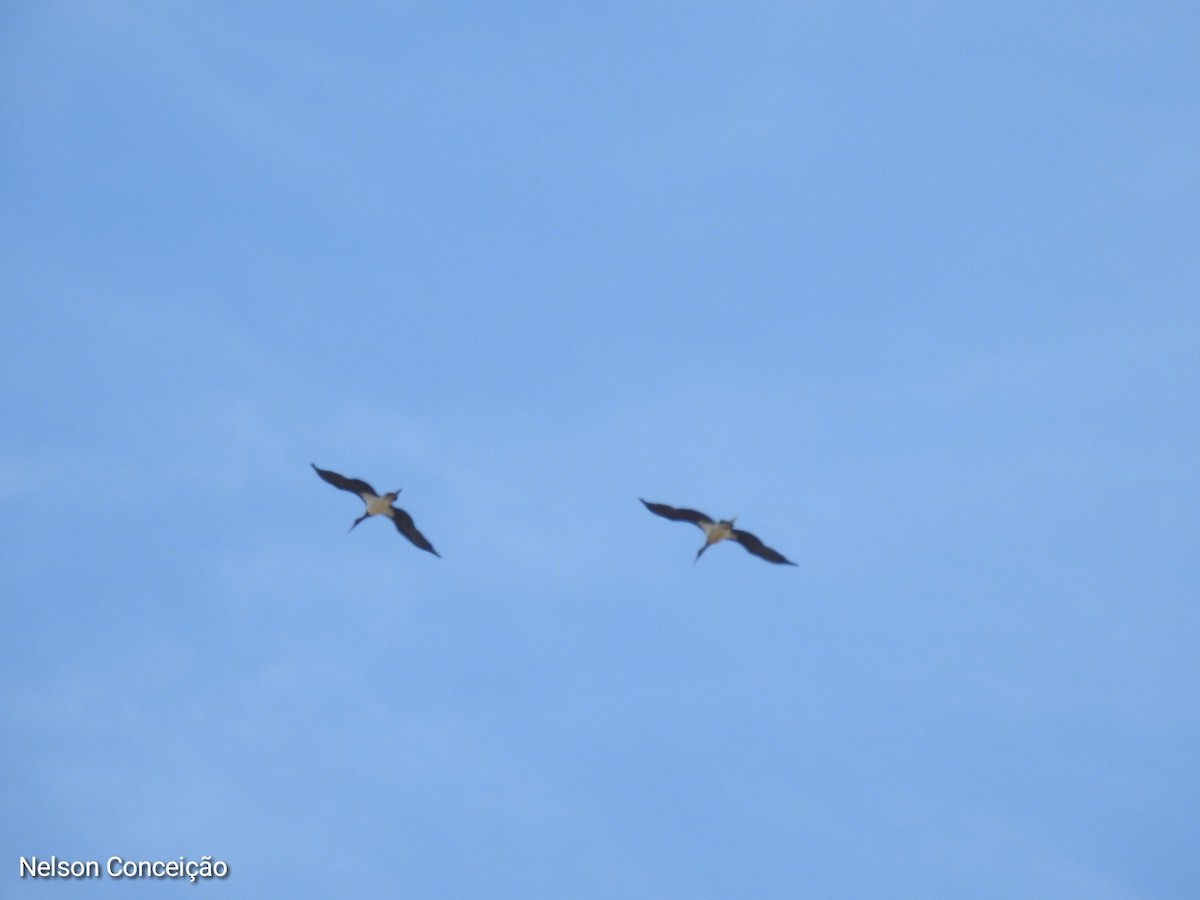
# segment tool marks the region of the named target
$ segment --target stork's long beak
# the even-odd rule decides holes
[[[694,564],[698,561],[700,557],[708,548],[712,544],[706,543],[697,551],[696,556],[694,560]]]
[[[353,531],[356,526],[365,519],[368,518],[368,514],[364,514],[353,522],[348,531],[348,533]]]

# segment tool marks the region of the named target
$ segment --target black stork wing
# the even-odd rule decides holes
[[[365,494],[373,496],[379,496],[369,484],[364,481],[357,479],[347,478],[337,473],[321,469],[310,463],[315,472],[326,482],[338,488],[361,496]]]
[[[713,519],[698,511],[686,508],[675,508],[665,504],[648,502],[643,499],[639,498],[649,511],[658,516],[674,521],[686,521],[701,527],[701,523],[712,523]]]
[[[440,556],[432,545],[416,527],[411,517],[405,510],[392,506],[389,513],[398,531],[417,547],[423,550],[427,551],[440,558]]]
[[[733,529],[731,534],[748,552],[772,563],[796,566],[797,564],[789,560],[778,552],[764,545],[761,540],[749,532]]]

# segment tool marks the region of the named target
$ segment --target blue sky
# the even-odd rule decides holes
[[[0,13],[1,505],[2,894],[76,896],[89,885],[17,879],[18,857],[227,860],[222,897],[1185,898],[1200,893],[1200,613],[1197,606],[1200,282],[1200,11],[1191,3],[1040,3],[186,4],[6,3]],[[393,489],[444,558],[420,553],[375,519],[345,535],[361,506],[314,477],[310,462]],[[772,567],[727,544],[692,562],[701,532],[647,515],[638,496],[733,517],[800,565]],[[95,893],[131,893],[129,883],[103,881]],[[149,896],[184,888],[140,883]]]

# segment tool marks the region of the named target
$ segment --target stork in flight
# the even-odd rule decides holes
[[[649,511],[654,514],[673,521],[685,521],[696,525],[704,531],[706,538],[705,544],[697,551],[696,560],[712,545],[726,539],[737,541],[750,553],[772,563],[797,566],[775,550],[764,545],[760,539],[748,532],[733,528],[736,519],[715,521],[708,516],[696,510],[685,508],[676,508],[662,503],[651,503],[639,498]]]
[[[441,558],[432,545],[416,527],[410,515],[402,509],[392,505],[402,489],[380,495],[367,483],[359,479],[347,478],[337,473],[321,469],[310,463],[320,478],[338,488],[357,495],[364,503],[366,507],[364,514],[354,521],[350,528],[350,532],[361,522],[371,516],[382,515],[391,519],[399,532],[417,547]]]

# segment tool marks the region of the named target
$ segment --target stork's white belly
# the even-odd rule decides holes
[[[366,511],[368,515],[377,515],[384,514],[390,508],[390,501],[384,497],[375,497],[366,501]]]
[[[722,521],[717,523],[709,522],[702,522],[698,523],[705,533],[708,545],[730,537],[731,530],[731,526],[729,522]]]

